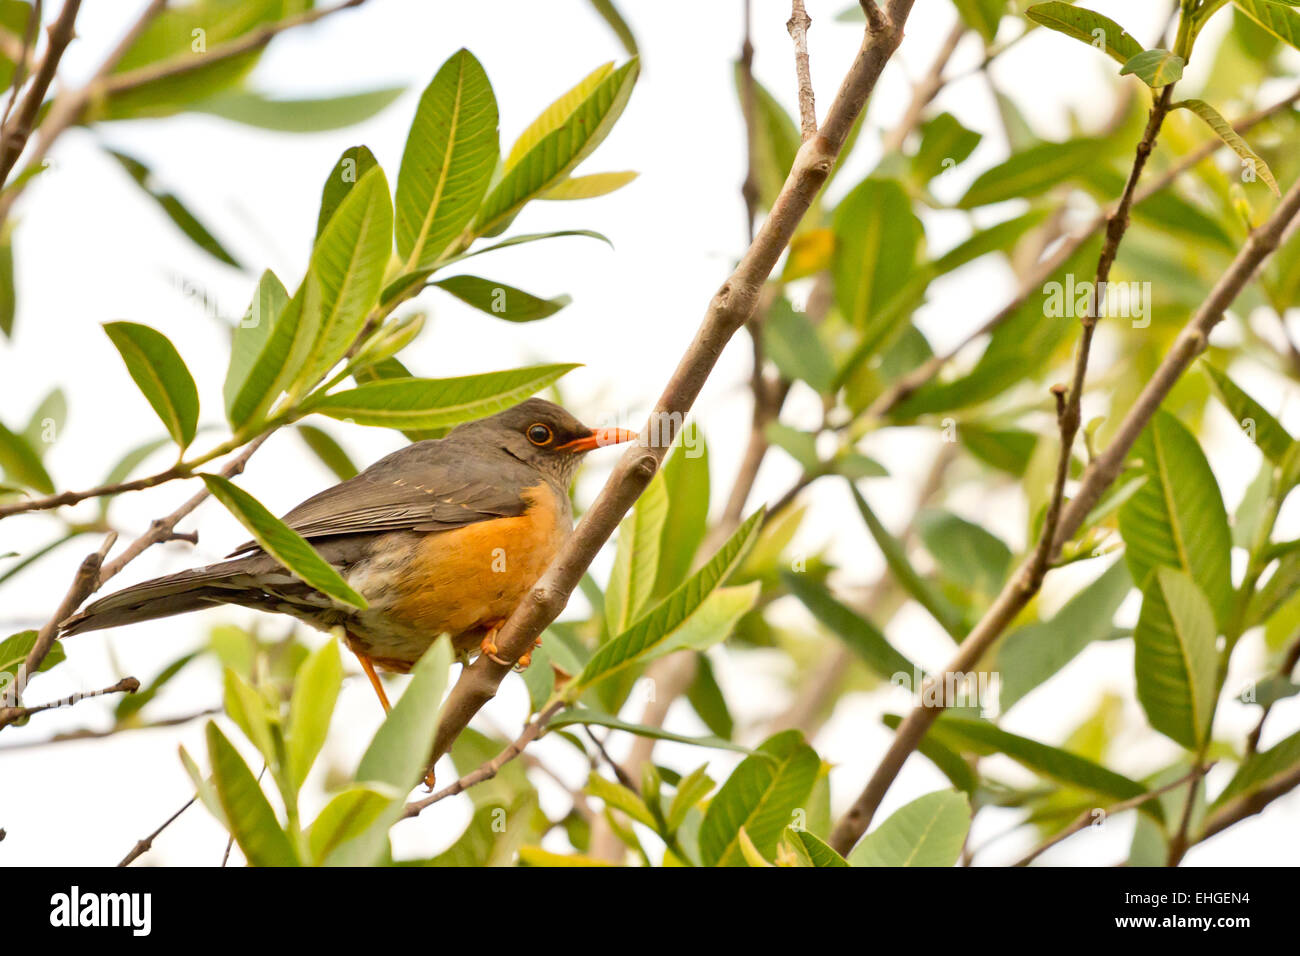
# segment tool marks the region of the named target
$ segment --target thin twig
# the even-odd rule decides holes
[[[582,728],[586,735],[593,743],[601,757],[614,773],[621,785],[635,792],[637,788],[636,783],[627,771],[613,759],[606,749],[604,744],[594,733],[589,726],[583,724]]]
[[[49,29],[46,50],[19,108],[0,135],[0,185],[5,184],[24,149],[65,50],[75,35],[75,23],[82,0],[66,0],[58,17]]]
[[[1284,680],[1289,679],[1292,673],[1300,662],[1300,630],[1297,630],[1275,674],[1278,679]],[[1263,709],[1260,717],[1256,725],[1249,734],[1247,740],[1246,752],[1247,756],[1253,755],[1257,752],[1264,725],[1271,711],[1274,701],[1270,701]]]
[[[495,777],[503,766],[520,755],[531,742],[539,737],[553,716],[565,707],[564,702],[558,701],[549,705],[530,722],[516,739],[498,755],[447,787],[421,800],[407,804],[400,819],[415,817],[426,808],[444,799],[461,793],[475,785]]]
[[[814,91],[812,86],[807,39],[807,33],[812,21],[806,11],[803,0],[792,0],[792,14],[786,25],[794,45],[801,132],[801,141],[806,142],[816,134],[817,128]]]
[[[926,108],[934,99],[945,84],[943,74],[952,56],[968,29],[964,21],[958,18],[958,22],[952,28],[924,76],[913,87],[912,96],[901,120],[883,139],[882,148],[884,154],[889,155],[901,148],[909,135],[919,124]]]
[[[862,416],[865,420],[880,419],[889,414],[920,388],[936,377],[940,371],[969,346],[994,330],[1016,313],[1032,294],[1041,290],[1045,282],[1091,238],[1103,229],[1118,207],[1118,200],[1094,216],[1083,229],[1060,244],[1050,257],[1040,262],[1021,283],[1015,295],[994,315],[954,347],[929,359],[912,371],[898,379],[875,399]],[[1170,185],[1182,174],[1224,147],[1222,141],[1216,138],[1206,142],[1173,165],[1148,185],[1138,190],[1133,198],[1133,204],[1139,204]],[[1234,131],[1244,132],[1300,101],[1300,88],[1284,98],[1233,123]]]
[[[0,131],[4,131],[20,91],[26,81],[37,33],[43,12],[43,0],[36,0],[28,12],[28,19],[21,45],[14,56],[6,57],[14,61],[14,70],[11,80],[10,95],[0,122]]]
[[[1198,767],[1176,780],[1147,792],[1101,809],[1103,821],[1116,814],[1139,807],[1150,800],[1176,788],[1192,780],[1199,780],[1214,764],[1203,767]],[[1028,866],[1031,862],[1043,853],[1076,833],[1093,825],[1095,809],[1090,809],[1085,811],[1069,826],[1044,841],[1014,863],[1014,867]]]
[[[543,576],[517,606],[497,636],[502,661],[515,661],[533,646],[535,638],[561,612],[594,557],[651,480],[725,346],[753,312],[761,288],[829,174],[849,132],[902,36],[902,27],[912,7],[912,0],[891,0],[890,30],[867,33],[817,136],[800,147],[791,172],[749,249],[712,299],[700,327],[653,409],[642,441],[625,453],[594,503]],[[493,697],[510,666],[483,655],[461,673],[446,702],[433,751],[441,756],[485,703]]]
[[[149,530],[134,541],[116,558],[103,567],[98,584],[100,587],[148,548],[155,544],[174,539],[176,525],[198,507],[209,495],[205,489],[198,492],[167,516],[153,521]],[[267,433],[254,440],[226,463],[219,472],[222,477],[231,478],[242,473],[249,459],[272,434]]]
[[[88,106],[96,100],[132,90],[152,82],[178,77],[214,64],[264,47],[276,36],[287,30],[306,25],[362,3],[366,0],[348,0],[331,7],[309,9],[299,14],[263,25],[199,55],[186,53],[172,59],[116,74],[111,73],[131,46],[165,4],[167,0],[153,0],[86,85],[57,99],[43,122],[28,167],[41,162],[59,135],[81,120]],[[21,189],[14,189],[0,196],[0,223],[5,220]]]
[[[20,694],[24,689],[28,676],[36,673],[58,635],[58,625],[75,611],[80,605],[97,587],[100,571],[104,559],[116,540],[116,533],[109,533],[98,551],[87,556],[81,564],[70,587],[52,617],[42,626],[32,647],[17,673],[12,686],[13,694]],[[24,708],[13,706],[0,707],[0,730],[18,718]]]
[[[111,685],[96,691],[78,692],[63,698],[37,705],[13,708],[7,716],[8,722],[16,722],[37,713],[53,709],[73,706],[82,700],[117,693],[135,694],[141,686],[139,680],[133,677],[126,677]]]
[[[156,829],[146,837],[138,841],[135,845],[117,865],[118,868],[128,866],[135,860],[151,849],[154,840],[189,808],[197,799],[197,795],[191,797],[174,813]]]
[[[1282,198],[1269,220],[1252,234],[1209,295],[1183,329],[1119,427],[1110,445],[1087,466],[1075,493],[1061,511],[1048,553],[1055,554],[1078,531],[1100,498],[1121,473],[1131,447],[1177,381],[1207,344],[1209,335],[1279,241],[1285,229],[1300,210],[1300,180]],[[862,793],[831,835],[831,846],[846,854],[866,830],[876,809],[906,760],[942,711],[943,707],[916,706],[898,727],[894,740]],[[930,680],[943,680],[945,675],[970,671],[1037,591],[1032,585],[1038,554],[1037,548],[1004,586],[982,619],[968,635],[947,668]]]

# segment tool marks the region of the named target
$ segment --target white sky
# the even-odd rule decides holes
[[[552,99],[600,62],[624,57],[617,41],[584,2],[470,4],[372,0],[365,7],[277,40],[252,77],[257,88],[281,95],[320,95],[406,83],[409,92],[372,121],[339,133],[275,135],[199,115],[102,127],[96,135],[147,163],[254,272],[240,275],[194,249],[80,130],[63,137],[50,170],[24,196],[16,245],[20,304],[16,340],[0,350],[0,419],[19,427],[49,388],[61,384],[71,399],[70,423],[45,460],[61,489],[95,485],[124,450],[161,432],[98,324],[124,318],[162,329],[185,356],[199,384],[205,422],[221,428],[220,392],[228,349],[224,330],[180,284],[183,276],[228,318],[243,312],[259,270],[270,266],[292,287],[305,267],[323,179],[344,147],[369,144],[394,182],[416,97],[448,54],[465,45],[484,63],[500,104],[503,147]],[[440,294],[425,293],[432,324],[404,358],[421,375],[465,374],[548,360],[586,363],[562,382],[571,409],[592,423],[645,414],[743,244],[743,138],[732,85],[732,63],[740,43],[740,2],[624,3],[643,55],[643,73],[624,118],[580,172],[638,169],[641,178],[614,195],[582,203],[533,203],[511,231],[592,228],[609,235],[616,250],[584,239],[557,240],[474,260],[473,271],[542,295],[572,294],[573,304],[551,319],[520,327],[495,320]],[[91,701],[6,732],[0,742],[0,858],[15,864],[112,864],[192,793],[175,752],[178,742],[202,755],[202,723],[39,749],[5,750],[73,727],[107,725],[108,706]],[[146,681],[223,619],[250,621],[254,615],[233,608],[78,637],[68,643],[69,662],[31,686],[31,702],[103,686],[129,673]],[[1111,97],[1099,95],[1111,62],[1046,31],[1000,60],[995,75],[1045,134],[1065,136],[1068,108],[1093,125],[1111,112]],[[1106,691],[1124,695],[1129,727],[1143,727],[1132,692],[1131,644],[1094,646],[1010,714],[1006,727],[1054,743],[1091,712]],[[906,703],[884,691],[847,697],[816,743],[833,763],[836,808],[850,802],[889,741],[878,716]],[[695,407],[711,446],[715,508],[729,484],[746,435],[749,348],[739,335]],[[998,308],[1013,288],[1007,269],[981,262],[937,286],[919,320],[938,348],[954,342]],[[840,486],[818,486],[799,542],[810,551],[828,545],[846,584],[873,580],[881,562]],[[870,107],[873,128],[890,127],[954,19],[950,4],[921,0]],[[1293,796],[1188,855],[1188,864],[1290,863],[1300,826],[1300,798]],[[254,459],[242,483],[275,511],[283,511],[332,481],[293,435],[275,437]],[[39,625],[57,603],[92,539],[83,539],[10,582],[0,603],[0,632]],[[783,656],[718,650],[713,656],[738,718],[776,714],[788,699]],[[893,526],[902,524],[936,436],[916,429],[868,445],[895,475],[867,492]],[[155,547],[112,583],[115,587],[218,557],[244,535],[219,508],[205,506],[185,527],[200,531],[201,545]],[[323,764],[352,767],[381,716],[364,677],[349,678],[303,814],[315,813]],[[832,22],[849,0],[810,0],[812,74],[823,111],[858,45],[859,28]],[[974,157],[939,190],[948,199],[1005,152],[986,85],[973,78],[944,91],[938,103],[986,136]],[[755,0],[756,75],[793,111],[794,90],[787,3]],[[162,837],[148,862],[208,864],[220,859],[225,837],[203,808],[194,808]],[[75,77],[91,70],[141,3],[87,4],[65,63]],[[399,858],[434,852],[451,843],[468,817],[467,799],[447,800],[393,834]],[[1043,861],[1107,865],[1125,856],[1132,814],[1062,844]],[[951,504],[1021,546],[1024,510],[1014,495],[987,496],[972,482],[954,493]],[[1220,415],[1209,451],[1231,509],[1258,463]],[[157,719],[220,703],[219,674],[206,665],[189,669],[148,710]],[[1140,776],[1176,754],[1174,746],[1151,730],[1129,730],[1112,748],[1115,769]],[[921,613],[903,613],[889,635],[927,667],[941,667],[952,646]],[[129,537],[194,491],[175,483],[118,501],[113,518]],[[927,761],[911,760],[877,816],[946,783]],[[327,424],[360,464],[400,445],[395,433]],[[482,720],[513,735],[527,708],[520,681],[510,678]],[[0,552],[37,547],[55,535],[54,524],[33,516],[4,522]],[[1093,3],[1153,42],[1164,4]],[[760,475],[753,502],[778,496],[796,476],[795,465],[775,450]],[[927,219],[931,247],[945,248],[965,235],[964,216],[941,212]],[[1220,709],[1218,736],[1241,741],[1258,711],[1228,701]],[[1044,600],[1054,607],[1093,572],[1085,568],[1052,576]],[[1275,707],[1265,746],[1300,725],[1300,702]],[[1028,831],[997,842],[982,861],[1008,862],[1029,846]],[[1237,655],[1231,688],[1263,659],[1258,640],[1248,637]],[[688,770],[706,758],[697,749],[660,744],[659,760]],[[988,810],[975,828],[976,845],[1009,828],[1015,816]],[[819,403],[796,389],[785,420],[814,425]],[[535,748],[579,784],[586,770],[545,740]],[[592,497],[614,454],[593,455],[579,487]],[[850,171],[861,175],[876,160],[878,137],[863,136]],[[1261,375],[1250,385],[1276,411],[1285,389]],[[703,732],[693,715],[680,706],[669,717],[674,730]],[[968,36],[953,61],[956,72],[977,61],[978,45]],[[1026,773],[999,760],[1004,778],[1028,782]],[[545,804],[559,811],[565,798],[545,786]],[[710,755],[719,780],[733,756]],[[1282,418],[1299,428],[1294,400]],[[630,742],[613,737],[616,756]]]

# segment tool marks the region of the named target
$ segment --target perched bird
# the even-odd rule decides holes
[[[65,635],[148,620],[227,603],[287,614],[325,631],[340,626],[387,711],[390,703],[374,668],[406,673],[439,635],[449,633],[457,652],[476,650],[496,656],[495,635],[521,598],[539,578],[573,529],[568,489],[584,454],[600,446],[636,439],[636,433],[618,428],[590,429],[553,402],[532,398],[488,418],[460,425],[442,439],[417,442],[378,461],[356,477],[330,487],[291,510],[282,520],[313,545],[368,602],[366,611],[343,606],[293,576],[254,542],[242,544],[224,562],[143,582],[100,599],[62,624]]]

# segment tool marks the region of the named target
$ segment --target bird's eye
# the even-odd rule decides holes
[[[551,429],[545,424],[537,423],[532,425],[527,429],[526,436],[532,443],[539,446],[543,446],[547,444],[552,440],[553,434]]]

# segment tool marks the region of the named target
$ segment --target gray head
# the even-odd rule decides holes
[[[490,444],[501,448],[514,457],[531,465],[550,477],[562,488],[567,488],[586,453],[598,447],[637,439],[636,432],[618,428],[591,429],[558,405],[540,398],[531,398],[495,415],[459,426],[447,436],[451,440]]]

